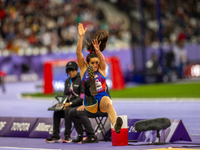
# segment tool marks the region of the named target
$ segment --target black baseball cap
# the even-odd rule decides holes
[[[66,72],[67,74],[67,70],[70,69],[74,70],[78,70],[78,66],[76,62],[74,61],[69,61],[66,65]]]

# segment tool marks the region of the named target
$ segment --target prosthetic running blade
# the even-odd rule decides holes
[[[88,65],[87,68],[89,76],[90,87],[91,93],[93,96],[97,94],[97,92],[95,82],[94,74],[92,66]]]

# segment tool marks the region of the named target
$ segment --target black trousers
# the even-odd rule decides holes
[[[94,118],[100,116],[107,116],[107,113],[103,113],[100,111],[99,111],[96,113],[91,113],[88,111],[84,109],[83,111],[77,111],[77,108],[79,107],[75,107],[71,109],[69,113],[70,117],[74,124],[74,126],[76,130],[79,135],[83,135],[83,125],[86,131],[88,137],[89,136],[94,136],[95,132],[94,134],[94,129],[93,129],[90,121],[89,118]]]
[[[70,137],[71,131],[72,123],[71,119],[69,115],[69,111],[74,108],[76,107],[68,107],[63,111],[54,111],[53,118],[53,136],[54,136],[58,137],[60,133],[60,124],[61,118],[64,118],[65,122],[65,134],[64,132],[65,137]]]

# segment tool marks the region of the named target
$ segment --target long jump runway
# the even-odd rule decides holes
[[[50,144],[45,142],[45,139],[41,138],[27,138],[5,137],[0,137],[0,150],[65,150],[71,150],[69,149],[77,150],[82,149],[86,150],[119,149],[135,150],[158,149],[183,149],[200,149],[200,99],[179,99],[173,98],[175,99],[113,99],[114,107],[118,115],[127,115],[129,119],[151,119],[155,118],[166,117],[170,119],[182,119],[183,122],[189,134],[192,139],[192,143],[190,142],[186,142],[161,145],[139,145],[135,144],[126,146],[112,146],[112,142],[108,142],[100,141],[99,143],[91,144],[58,143]],[[53,116],[53,111],[47,111],[47,108],[51,105],[54,98],[50,99],[40,99],[24,98],[20,98],[20,93],[33,92],[39,92],[36,88],[37,82],[22,82],[18,83],[7,83],[6,88],[7,92],[3,94],[0,86],[0,117],[47,117],[49,118]],[[184,148],[180,146],[186,146]]]

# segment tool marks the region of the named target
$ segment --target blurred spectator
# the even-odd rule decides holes
[[[126,65],[127,67],[124,73],[125,81],[125,82],[129,82],[133,81],[134,75],[134,67],[135,67],[133,63],[130,63]]]
[[[175,43],[177,39],[176,38],[182,28],[184,29],[184,33],[186,36],[186,42],[200,42],[200,32],[199,28],[200,24],[199,25],[200,20],[199,15],[200,17],[200,1],[196,0],[178,0],[174,1],[164,0],[160,0],[161,13],[162,31],[163,38],[168,39],[167,43],[169,44],[173,44]],[[156,13],[157,7],[156,0],[143,0],[143,7],[145,22],[145,42],[146,46],[150,46],[153,44],[158,43],[157,36],[158,29],[157,16],[157,11]],[[114,4],[123,11],[127,12],[130,16],[133,21],[134,19],[134,23],[132,24],[133,28],[136,28],[136,24],[140,23],[141,16],[140,12],[141,0],[136,0],[132,1],[128,0],[118,0],[116,1],[112,1],[113,5]],[[134,39],[135,44],[134,42],[133,44],[138,45],[139,43]],[[138,37],[139,33],[134,37],[134,38]]]
[[[29,47],[45,47],[50,50],[56,48],[61,48],[64,46],[71,46],[76,44],[77,36],[77,25],[80,21],[87,27],[89,32],[94,32],[97,30],[102,29],[113,28],[113,25],[111,25],[107,22],[104,10],[97,5],[93,5],[98,1],[94,1],[82,0],[84,1],[62,0],[58,1],[54,0],[44,0],[40,1],[32,0],[19,0],[17,1],[12,0],[8,1],[1,1],[0,14],[1,26],[0,26],[2,33],[0,37],[5,44],[1,44],[1,49],[8,49],[16,54],[20,48],[25,50]],[[122,22],[118,22],[116,30],[120,30],[121,24],[125,24]],[[127,33],[121,37],[125,36],[125,38],[128,38]],[[126,29],[121,28],[122,32]]]
[[[164,75],[163,80],[164,82],[168,82],[175,81],[177,78],[177,76],[175,68],[175,58],[174,54],[172,50],[171,50],[165,54],[164,57]]]
[[[1,71],[0,72],[0,86],[2,86],[2,92],[5,93],[6,92],[5,87],[5,79],[6,75],[5,72]]]
[[[173,49],[173,51],[175,58],[175,65],[177,74],[179,79],[182,79],[184,76],[184,68],[186,64],[187,60],[187,52],[184,46],[185,41],[186,39],[186,35],[184,33],[180,33],[178,37],[177,44]]]
[[[151,56],[151,58],[147,61],[145,67],[146,65],[146,79],[148,83],[151,82],[161,82],[162,80],[162,75],[161,68],[159,64],[158,57],[155,53],[152,53]]]
[[[100,3],[104,0],[99,1],[93,0],[58,0],[60,1],[52,0],[44,0],[40,1],[32,0],[12,0],[8,1],[0,1],[0,7],[1,33],[0,37],[4,44],[1,44],[1,49],[9,49],[14,52],[18,52],[18,50],[36,46],[41,47],[45,46],[49,49],[57,48],[61,48],[64,46],[71,46],[75,44],[77,40],[77,29],[76,27],[79,22],[83,23],[85,27],[87,26],[89,32],[95,32],[100,29],[105,30],[109,30],[110,36],[109,43],[118,47],[123,47],[131,44],[135,46],[139,45],[141,40],[140,25],[141,14],[140,13],[140,0],[131,1],[125,0],[109,1],[119,7],[118,14],[110,10],[108,14],[102,6],[94,3]],[[194,0],[175,0],[177,1],[160,0],[162,28],[162,34],[166,44],[173,44],[176,42],[178,34],[182,28],[186,37],[186,42],[200,43],[200,28],[199,30],[200,22],[200,1]],[[143,4],[145,23],[144,27],[145,29],[145,37],[144,41],[146,46],[159,46],[158,41],[158,34],[157,36],[158,29],[156,9],[156,0],[143,0]],[[124,12],[126,12],[132,22],[131,24],[126,22],[122,16],[120,21],[120,9]],[[113,12],[115,17],[109,17]],[[25,44],[19,44],[19,42],[25,42]],[[130,26],[134,26],[131,29]]]

